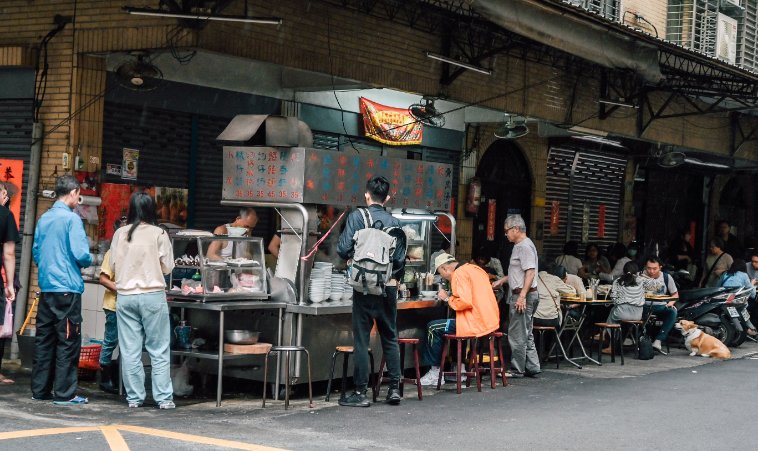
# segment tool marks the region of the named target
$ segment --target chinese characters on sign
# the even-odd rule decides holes
[[[124,179],[136,180],[138,176],[138,163],[140,150],[124,148],[123,151],[123,156],[122,171],[121,178]]]
[[[363,119],[364,131],[365,136],[388,145],[411,145],[422,144],[423,125],[410,115],[407,108],[396,108],[382,105],[361,97],[359,101],[360,111]]]
[[[418,208],[432,210],[446,210],[450,207],[453,179],[452,166],[447,164],[385,158],[377,156],[350,155],[338,152],[299,148],[291,149],[279,149],[260,147],[224,147],[224,176],[222,198],[229,200],[247,200],[323,204],[339,206],[364,204],[365,182],[376,174],[387,178],[391,184],[389,208]]]
[[[228,200],[248,200],[278,202],[299,203],[303,202],[303,178],[305,159],[305,148],[235,147],[224,147],[222,198]]]
[[[488,204],[487,227],[487,241],[495,241],[496,221],[496,199],[488,199]]]

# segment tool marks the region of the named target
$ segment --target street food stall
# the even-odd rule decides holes
[[[193,327],[207,329],[206,336],[217,336],[223,341],[223,328],[253,329],[260,332],[261,339],[279,344],[304,346],[310,351],[313,380],[328,379],[330,359],[336,345],[352,345],[352,289],[347,285],[344,262],[335,253],[340,230],[351,207],[365,205],[365,183],[372,175],[384,175],[391,183],[391,199],[386,206],[400,221],[409,238],[405,297],[398,300],[398,330],[401,337],[421,337],[428,321],[446,317],[446,307],[428,290],[421,290],[421,276],[427,274],[434,243],[445,241],[454,253],[455,220],[447,211],[451,205],[452,167],[447,164],[387,158],[376,155],[357,155],[305,147],[229,145],[223,147],[223,174],[222,205],[239,207],[273,208],[279,216],[281,245],[275,268],[265,268],[265,262],[256,255],[234,257],[256,261],[254,266],[230,268],[208,260],[208,242],[219,240],[244,243],[242,238],[196,238],[200,258],[187,254],[187,262],[201,274],[202,293],[179,293],[174,299],[193,299],[209,305],[243,299],[264,306],[271,303],[272,309],[263,308],[233,315],[226,324],[198,314],[188,318]],[[230,361],[222,374],[252,380],[263,381],[261,355]],[[234,274],[246,274],[253,267],[269,277],[253,281],[269,289],[252,296],[229,291],[235,287]],[[219,138],[224,140],[245,141],[229,131],[244,130],[238,116]],[[306,371],[297,356],[289,373],[294,384]],[[282,381],[283,369],[279,363],[268,376],[269,380]],[[378,337],[373,333],[371,346],[377,359],[382,356]],[[449,227],[444,234],[436,224],[441,216]],[[293,289],[274,295],[274,285]],[[214,283],[206,283],[205,274],[211,274]],[[423,288],[433,288],[424,276]],[[177,260],[186,258],[175,248]],[[284,305],[283,313],[276,314],[280,305]]]

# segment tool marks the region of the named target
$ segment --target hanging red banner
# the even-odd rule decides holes
[[[689,240],[690,245],[694,248],[695,244],[696,230],[696,222],[694,221],[690,221],[689,228],[690,239]]]
[[[605,236],[606,209],[605,204],[600,204],[598,212],[598,238],[604,238]]]
[[[487,228],[487,241],[495,241],[496,219],[496,199],[489,199],[488,202]]]
[[[550,231],[550,235],[554,236],[558,235],[559,231],[560,215],[560,202],[556,200],[551,202],[550,225],[549,229]]]
[[[387,145],[414,145],[421,144],[423,128],[421,123],[411,116],[407,108],[396,108],[382,105],[360,97],[360,111],[363,118],[364,134],[368,137]]]

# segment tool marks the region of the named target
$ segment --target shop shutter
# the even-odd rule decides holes
[[[121,165],[123,157],[123,148],[139,149],[138,180],[126,180],[114,175],[104,176],[104,182],[178,188],[187,188],[190,163],[191,127],[191,114],[106,102],[105,109],[103,148],[103,166],[109,163]]]
[[[627,159],[624,154],[560,146],[550,148],[547,165],[546,190],[546,204],[544,222],[544,244],[543,253],[549,262],[561,253],[564,242],[572,240],[580,243],[580,255],[587,242],[582,241],[583,210],[585,203],[589,206],[589,225],[588,242],[597,243],[604,251],[607,245],[619,241],[623,204],[623,188]],[[557,234],[551,236],[550,225],[553,200],[560,202],[560,214]],[[605,205],[605,237],[598,237],[599,205]],[[572,168],[575,164],[575,168],[572,181]]]
[[[22,232],[28,186],[28,177],[32,138],[33,118],[32,113],[33,99],[0,99],[0,158],[7,159],[24,160],[24,169],[21,181],[17,178],[10,181],[21,185],[22,193],[20,215],[16,220],[20,231]],[[0,179],[5,180],[4,168],[0,168]],[[40,174],[43,179],[50,174]]]

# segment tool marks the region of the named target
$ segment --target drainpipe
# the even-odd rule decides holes
[[[32,249],[36,219],[37,201],[42,148],[43,124],[39,122],[34,122],[32,132],[32,141],[28,177],[21,252],[18,278],[22,286],[16,298],[15,319],[15,326],[14,330],[18,330],[25,318],[29,291],[32,260]],[[11,349],[11,359],[18,358],[18,347],[17,338],[14,333]]]

